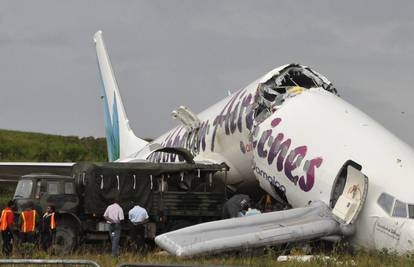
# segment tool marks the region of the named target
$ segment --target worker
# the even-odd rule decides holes
[[[250,201],[250,197],[247,195],[241,194],[237,194],[232,197],[224,203],[222,210],[222,218],[224,219],[236,217],[239,217],[242,209],[241,204],[244,199],[248,204]]]
[[[35,240],[36,228],[39,222],[38,216],[36,210],[32,208],[34,207],[30,204],[25,210],[21,212],[18,225],[19,225],[20,239],[22,243],[30,243],[34,244]]]
[[[112,247],[112,256],[114,257],[118,257],[119,255],[119,242],[121,235],[121,223],[124,219],[124,214],[122,209],[119,204],[115,201],[110,205],[106,208],[104,215],[105,220],[110,224],[110,228],[109,231]]]
[[[132,224],[137,225],[142,224],[147,222],[149,217],[147,212],[145,208],[140,207],[139,205],[135,205],[128,213],[129,219]]]
[[[255,208],[251,208],[250,204],[247,200],[243,199],[240,203],[241,210],[240,211],[238,215],[238,217],[250,216],[254,215],[261,214],[261,211]]]
[[[131,226],[130,236],[137,247],[137,249],[141,249],[144,247],[145,243],[145,231],[144,224],[148,222],[149,217],[146,209],[138,205],[136,205],[131,209],[129,210],[128,215],[129,221],[130,221],[132,225]]]
[[[246,212],[250,209],[250,205],[248,200],[244,199],[240,202],[240,211],[238,213],[237,217],[241,217],[246,216]]]
[[[9,256],[12,252],[13,235],[12,230],[11,228],[14,223],[14,215],[13,211],[14,203],[13,201],[9,201],[7,206],[6,208],[2,210],[0,220],[0,229],[2,233],[3,246],[3,250],[2,250],[4,255]]]
[[[249,207],[245,213],[245,216],[250,216],[254,215],[261,214],[261,211],[260,210],[255,208],[251,208]]]
[[[46,251],[51,247],[54,242],[56,234],[56,223],[55,212],[55,208],[53,205],[49,205],[51,206],[48,206],[46,211],[42,218],[41,225],[41,242],[42,248]]]

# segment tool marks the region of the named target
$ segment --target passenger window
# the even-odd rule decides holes
[[[65,183],[65,194],[74,194],[75,192],[74,188],[74,184],[72,183]]]
[[[394,197],[386,193],[382,193],[378,199],[378,203],[381,207],[382,208],[389,214],[391,214],[391,210],[393,206],[394,201]]]
[[[407,216],[407,207],[406,209],[407,204],[402,202],[398,200],[396,200],[394,207],[394,208],[392,216],[395,217],[401,217],[406,218]]]
[[[50,195],[57,195],[59,193],[58,190],[58,182],[47,182],[47,193]]]

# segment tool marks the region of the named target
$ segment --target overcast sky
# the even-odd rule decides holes
[[[1,1],[0,16],[0,82],[2,95],[0,99],[0,128],[68,135],[91,136],[104,136],[102,109],[100,101],[96,59],[92,37],[97,30],[103,30],[106,43],[131,125],[137,135],[144,137],[156,137],[176,124],[170,117],[170,112],[180,105],[185,105],[198,112],[226,96],[228,90],[233,91],[241,88],[275,67],[292,62],[308,65],[326,76],[337,88],[343,98],[367,113],[409,144],[414,145],[413,67],[414,59],[414,1],[185,1],[29,1]]]

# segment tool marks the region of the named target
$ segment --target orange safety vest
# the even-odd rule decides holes
[[[54,211],[51,215],[51,221],[50,226],[52,230],[56,229],[55,215]]]
[[[52,217],[50,219],[50,229],[52,230],[56,229],[55,214],[54,212],[50,214],[46,213],[43,216],[44,218],[48,216]]]
[[[21,232],[26,233],[35,231],[36,217],[36,210],[31,210],[27,211],[23,211],[21,214],[22,222],[21,228]]]
[[[9,226],[8,220],[9,220],[8,216],[12,216],[13,214],[12,210],[9,208],[7,208],[2,211],[0,221],[0,230],[3,231],[7,230]]]

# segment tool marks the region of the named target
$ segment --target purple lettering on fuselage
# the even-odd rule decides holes
[[[271,121],[271,128],[263,131],[255,148],[257,151],[257,155],[261,158],[266,158],[269,165],[273,164],[275,159],[277,158],[276,163],[276,168],[279,172],[283,171],[286,177],[293,183],[299,186],[300,189],[306,192],[310,191],[312,189],[315,182],[315,169],[320,167],[323,161],[322,157],[317,157],[306,161],[303,167],[304,175],[300,176],[292,174],[294,173],[292,172],[302,165],[302,161],[306,156],[308,150],[307,146],[300,146],[289,150],[292,142],[290,138],[285,139],[284,133],[277,133],[275,137],[271,139],[274,128],[280,124],[282,120],[281,118],[276,118]],[[270,139],[271,144],[268,143]]]
[[[211,152],[215,150],[216,138],[219,131],[224,131],[219,133],[228,136],[234,134],[237,130],[241,133],[246,129],[251,130],[253,123],[253,110],[250,108],[253,100],[253,95],[250,93],[246,94],[247,90],[245,89],[239,91],[233,95],[220,111],[218,115],[211,121],[207,120],[201,122],[200,126],[197,130],[189,131],[183,126],[180,126],[171,131],[161,143],[162,146],[167,147],[183,147],[191,151],[195,154],[206,151],[209,148]],[[175,161],[176,159],[175,155],[164,153],[157,153],[150,158],[156,162],[167,161]],[[211,144],[207,147],[207,138],[211,138]],[[250,152],[251,150],[245,150],[241,149],[242,153]],[[192,141],[196,139],[196,143]]]
[[[253,97],[251,93],[246,95],[246,90],[241,90],[232,96],[232,97],[223,108],[219,114],[213,121],[213,130],[211,142],[211,151],[214,151],[215,147],[215,142],[218,129],[224,127],[224,135],[230,135],[234,134],[238,130],[241,134],[243,130],[243,119],[244,119],[247,130],[251,130],[253,123],[253,110],[249,109],[252,104]]]
[[[306,178],[302,177],[299,180],[299,185],[302,190],[306,192],[310,191],[312,188],[314,184],[315,180],[315,169],[320,167],[323,161],[324,160],[320,157],[316,158],[315,158],[309,161],[309,166],[306,172]]]

